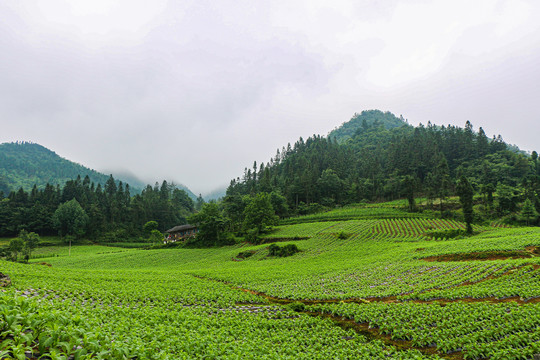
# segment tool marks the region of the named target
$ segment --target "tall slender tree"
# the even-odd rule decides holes
[[[461,176],[458,182],[457,187],[457,193],[459,197],[463,212],[467,228],[467,233],[471,235],[473,231],[472,227],[473,217],[473,199],[474,191],[472,186],[468,180],[465,176]]]

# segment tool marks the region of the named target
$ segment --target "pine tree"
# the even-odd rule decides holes
[[[408,175],[404,177],[403,182],[403,186],[404,186],[408,202],[409,208],[409,212],[414,212],[417,210],[414,195],[416,187],[417,182],[415,178],[410,175]]]
[[[436,192],[439,198],[440,202],[440,210],[442,216],[444,212],[443,202],[448,195],[448,191],[450,186],[450,177],[448,163],[445,157],[442,155],[434,171],[434,177]]]
[[[467,228],[467,233],[472,235],[472,231],[473,211],[473,199],[474,191],[472,186],[469,182],[465,176],[461,176],[460,180],[458,181],[457,188],[457,193],[460,199],[460,203],[461,203]]]
[[[535,151],[533,151],[531,155],[531,158],[533,162],[534,170],[534,174],[537,175],[539,174],[538,168],[539,170],[538,163],[538,153]]]
[[[527,227],[530,223],[530,219],[536,217],[537,215],[536,209],[534,208],[533,204],[530,199],[527,198],[523,204],[521,214],[526,220]]]
[[[194,206],[197,211],[201,210],[205,202],[201,194],[200,193],[196,200]]]

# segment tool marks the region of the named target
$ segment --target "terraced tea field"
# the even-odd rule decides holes
[[[40,248],[31,265],[0,262],[0,272],[10,275],[13,285],[0,290],[0,358],[33,359],[496,359],[531,359],[540,352],[540,258],[536,250],[540,245],[540,229],[477,226],[475,236],[441,240],[428,233],[464,228],[462,223],[409,215],[391,205],[350,207],[315,216],[290,219],[265,236],[265,241],[296,244],[301,252],[286,258],[268,257],[268,243],[257,245],[240,244],[224,248],[143,250],[92,246],[74,246],[69,257],[66,247]],[[240,260],[236,255],[245,251],[253,252],[253,256]]]

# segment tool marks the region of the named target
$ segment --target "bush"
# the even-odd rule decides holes
[[[241,252],[236,256],[236,258],[241,259],[245,259],[250,257],[256,252],[252,250],[251,251],[247,251]]]
[[[147,238],[149,238],[153,230],[158,230],[158,224],[157,222],[152,220],[147,222],[143,225],[143,232]]]
[[[335,206],[335,200],[332,198],[325,197],[321,199],[321,205],[325,207],[329,207],[331,208]]]
[[[234,234],[227,232],[223,233],[222,233],[220,237],[220,246],[233,245],[237,243],[236,236],[235,238]]]
[[[123,229],[116,229],[118,230],[110,231],[108,232],[99,237],[98,241],[108,243],[124,242],[128,242],[130,238],[128,233],[127,230]]]
[[[247,230],[244,236],[245,241],[246,241],[252,244],[256,244],[260,242],[259,232],[257,228],[255,228]]]
[[[155,230],[151,230],[149,240],[150,243],[156,244],[163,243],[164,237],[164,236],[159,230],[153,229]]]
[[[316,203],[311,203],[308,205],[302,202],[298,205],[297,212],[300,215],[307,215],[319,213],[328,210],[328,208],[320,204]]]
[[[296,312],[301,312],[305,310],[305,306],[303,303],[299,302],[294,302],[289,304],[288,305],[289,309]]]
[[[453,211],[446,209],[448,210],[444,210],[442,214],[442,218],[447,219],[455,219],[456,217],[455,213]]]
[[[296,245],[294,244],[289,244],[282,247],[279,246],[275,244],[271,244],[268,249],[269,249],[269,256],[282,257],[287,257],[293,255],[298,252],[300,251]]]
[[[282,248],[275,244],[272,244],[268,247],[269,251],[269,256],[279,256],[281,249]]]
[[[285,257],[293,255],[299,251],[298,247],[294,244],[289,244],[282,247],[281,252],[281,257]]]

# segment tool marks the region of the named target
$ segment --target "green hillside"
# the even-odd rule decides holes
[[[397,117],[390,112],[383,112],[379,110],[363,110],[360,114],[356,113],[354,115],[349,121],[345,122],[340,126],[330,132],[327,138],[336,139],[340,142],[343,142],[367,130],[367,128],[374,126],[382,126],[387,129],[391,129],[408,125],[402,117]]]
[[[63,158],[54,152],[38,144],[25,142],[18,143],[6,143],[0,144],[0,175],[8,185],[11,191],[17,190],[21,187],[27,191],[31,190],[35,183],[41,189],[48,183],[52,185],[63,185],[66,181],[76,179],[78,175],[82,178],[88,176],[92,182],[104,185],[109,177],[109,176],[83,166]],[[135,191],[139,190],[145,185],[141,182],[134,184],[129,184]]]
[[[87,175],[94,184],[104,185],[110,176],[88,168],[84,166],[61,157],[54,152],[38,144],[26,142],[0,144],[0,189],[5,195],[22,187],[26,191],[30,191],[35,184],[40,188],[44,188],[47,183],[54,185],[64,185],[66,181],[76,179],[79,175],[82,179]],[[116,179],[129,184],[132,193],[140,193],[146,184],[133,175],[121,172],[113,174]],[[177,188],[184,190],[195,201],[197,197],[192,191],[182,184],[175,184]]]
[[[540,167],[537,153],[527,154],[513,151],[500,137],[488,138],[481,127],[475,132],[470,121],[462,128],[451,126],[387,126],[375,118],[370,124],[365,118],[348,140],[314,136],[283,148],[269,163],[256,165],[231,182],[223,201],[194,204],[187,193],[164,181],[133,196],[111,177],[104,186],[93,186],[87,178],[68,181],[63,188],[48,186],[41,190],[11,192],[0,204],[0,265],[0,358],[33,359],[421,359],[536,359],[540,353],[540,227]],[[185,222],[198,226],[196,236],[168,242],[160,231]],[[64,234],[64,238],[49,236],[35,249],[36,236],[21,229],[45,235]],[[21,160],[17,164],[31,174],[32,167]]]
[[[415,210],[414,197],[424,196],[430,204],[438,203],[441,216],[452,216],[451,209],[445,208],[445,202],[448,197],[458,195],[458,182],[464,177],[475,193],[482,196],[482,217],[492,219],[508,216],[520,210],[522,204],[529,200],[534,206],[536,212],[540,212],[540,166],[537,153],[517,152],[503,141],[501,136],[488,137],[480,126],[477,130],[468,120],[463,128],[456,126],[420,125],[413,128],[391,114],[373,110],[358,115],[326,137],[315,135],[278,149],[275,156],[266,163],[254,164],[252,168],[246,168],[243,175],[231,181],[224,199],[226,215],[232,219],[241,219],[244,202],[243,197],[263,193],[284,197],[285,204],[276,213],[281,217],[293,215],[314,213],[326,209],[362,202],[377,202],[408,198],[411,212]],[[380,122],[377,116],[384,117]],[[494,201],[498,196],[500,201]]]
[[[13,285],[0,292],[0,324],[4,324],[2,349],[13,356],[23,350],[32,358],[57,354],[73,358],[180,359],[204,358],[213,359],[530,359],[540,352],[540,232],[539,228],[476,226],[474,236],[449,239],[436,238],[429,234],[465,228],[464,223],[425,216],[392,218],[384,216],[407,214],[400,204],[388,204],[352,207],[347,210],[349,220],[301,222],[277,227],[266,236],[281,246],[294,243],[301,252],[284,258],[270,256],[269,244],[255,245],[244,243],[219,248],[191,249],[132,250],[92,245],[75,245],[68,256],[68,246],[41,247],[35,252],[30,262],[53,265],[29,265],[0,261],[1,272],[9,274]],[[251,257],[238,257],[249,252]]]

